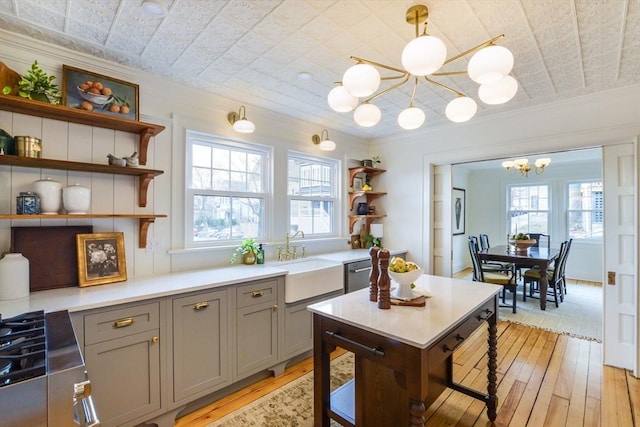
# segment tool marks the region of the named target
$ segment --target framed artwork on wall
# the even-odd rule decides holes
[[[137,120],[139,119],[139,85],[69,66],[63,64],[62,101],[62,105],[85,110],[94,113],[111,115],[115,117]]]
[[[453,235],[460,235],[465,234],[465,223],[466,209],[465,190],[460,188],[455,188],[454,186],[452,193],[452,225]]]
[[[127,280],[124,245],[124,237],[122,232],[115,232],[113,233],[103,233],[77,234],[76,240],[78,263],[78,272],[79,286],[83,287],[117,282]]]

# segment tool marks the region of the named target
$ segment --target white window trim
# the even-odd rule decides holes
[[[286,223],[287,231],[291,229],[291,215],[290,208],[292,200],[309,201],[328,201],[333,202],[333,219],[332,217],[333,231],[330,233],[305,233],[305,238],[309,237],[317,239],[336,237],[340,237],[341,229],[342,196],[341,165],[340,160],[326,157],[316,156],[293,150],[287,150],[287,157],[286,185],[285,189],[287,198],[286,215]],[[329,197],[293,195],[289,195],[289,173],[288,166],[290,158],[301,159],[305,159],[317,163],[324,163],[333,166],[333,179],[334,183],[333,190],[333,196]]]
[[[263,198],[263,234],[259,239],[268,239],[271,228],[270,224],[273,217],[273,148],[269,145],[234,140],[207,133],[187,129],[185,136],[185,171],[183,187],[185,191],[184,209],[185,221],[184,227],[185,239],[185,245],[186,249],[195,248],[222,247],[236,244],[240,239],[209,240],[201,242],[193,239],[193,195],[222,195],[226,197],[252,197]],[[208,189],[193,189],[189,187],[192,162],[192,145],[194,141],[255,151],[264,155],[263,166],[263,193],[224,191],[219,191]]]
[[[567,207],[565,213],[565,225],[567,232],[567,238],[570,238],[570,230],[569,217],[571,212],[601,212],[604,218],[604,207],[599,210],[588,210],[584,209],[578,210],[569,208],[569,202],[570,192],[569,187],[573,184],[578,184],[598,182],[602,182],[602,178],[586,178],[584,179],[579,179],[567,181],[565,183],[565,198],[564,202]],[[604,238],[604,230],[601,237],[587,237],[583,238],[577,237],[573,237],[574,242],[586,243],[591,242],[601,244]],[[604,196],[604,182],[603,184],[603,198]]]
[[[511,184],[507,185],[507,221],[508,233],[511,234],[511,220],[512,218],[511,213],[515,211],[511,209],[512,204],[511,193],[512,188],[519,187],[539,187],[546,186],[548,194],[547,201],[548,199],[548,207],[546,210],[536,209],[523,209],[515,210],[516,212],[539,213],[547,213],[547,229],[545,233],[546,234],[552,235],[552,185],[545,183],[527,183],[525,184]],[[519,229],[518,232],[522,232]]]

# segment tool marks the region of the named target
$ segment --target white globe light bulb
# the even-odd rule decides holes
[[[468,97],[458,97],[449,102],[446,108],[445,113],[448,119],[454,122],[460,123],[465,122],[469,120],[476,114],[477,110],[477,103],[472,99]]]
[[[425,119],[425,114],[420,108],[414,107],[409,107],[400,113],[397,120],[400,127],[406,130],[411,130],[419,128],[424,123]]]
[[[343,76],[342,83],[345,89],[351,96],[358,97],[366,97],[375,93],[380,85],[380,75],[374,67],[368,64],[357,64],[347,69]]]
[[[381,112],[378,107],[372,104],[366,103],[360,105],[354,112],[354,121],[359,125],[363,127],[370,127],[376,125],[380,121],[381,117]]]
[[[514,97],[518,88],[518,84],[514,77],[506,76],[497,82],[484,84],[480,85],[478,93],[479,98],[485,103],[491,105],[497,105],[506,103]]]
[[[468,73],[470,78],[477,83],[482,84],[497,82],[510,73],[513,67],[514,61],[513,55],[507,48],[500,46],[488,46],[475,53],[470,60],[468,66]]]
[[[336,146],[336,143],[328,139],[323,141],[319,143],[319,149],[322,151],[331,151],[335,150]]]
[[[348,112],[353,110],[358,104],[358,98],[351,96],[346,90],[343,86],[337,86],[330,91],[328,95],[328,103],[331,108],[335,111],[340,112]]]
[[[443,42],[439,38],[431,36],[421,36],[409,42],[402,51],[402,63],[405,69],[414,76],[422,76],[432,74],[442,67],[446,59],[447,52],[446,47]]]

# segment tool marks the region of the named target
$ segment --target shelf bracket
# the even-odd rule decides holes
[[[139,207],[147,207],[147,196],[148,188],[150,183],[154,177],[152,174],[144,174],[139,177]]]
[[[139,162],[142,166],[147,164],[147,157],[148,145],[151,137],[155,135],[155,131],[151,128],[147,128],[140,132],[139,151]]]
[[[149,225],[155,221],[155,218],[139,218],[139,243],[138,248],[142,249],[146,248],[147,244],[147,237]]]

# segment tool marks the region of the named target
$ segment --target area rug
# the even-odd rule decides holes
[[[538,299],[527,298],[527,302],[522,300],[522,289],[519,287],[516,304],[517,311],[514,315],[510,308],[501,308],[499,312],[499,319],[521,324],[592,341],[602,342],[602,299],[602,288],[597,286],[573,284],[568,283],[564,302],[560,302],[557,309],[551,297],[548,297],[546,310],[540,310],[540,303]]]
[[[301,377],[258,399],[245,407],[234,412],[214,422],[207,425],[207,427],[243,427],[250,426],[273,427],[277,426],[298,427],[313,427],[313,372],[309,372]],[[335,389],[352,378],[354,374],[354,358],[352,353],[346,353],[331,361],[331,390]],[[332,421],[331,426],[339,427],[339,424]]]

